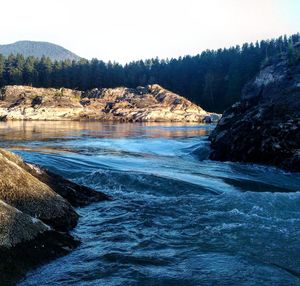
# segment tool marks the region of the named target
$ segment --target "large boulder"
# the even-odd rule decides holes
[[[78,216],[71,204],[75,206],[81,206],[93,202],[110,198],[106,195],[84,186],[79,185],[51,172],[26,163],[18,156],[6,150],[0,148],[0,268],[0,285],[13,285],[31,268],[49,260],[68,253],[80,243],[66,232],[71,229],[77,224]]]
[[[210,136],[212,151],[209,157],[214,160],[222,160],[250,162],[275,165],[293,171],[300,171],[300,64],[299,60],[291,65],[287,55],[283,55],[274,59],[267,65],[263,67],[259,74],[244,87],[241,101],[233,105],[232,107],[225,111],[217,126]]]
[[[0,155],[0,199],[10,205],[35,218],[37,218],[56,229],[66,231],[71,229],[76,226],[78,219],[78,215],[69,203],[45,184],[33,176],[24,168],[22,168],[22,164],[16,156],[6,151],[1,150]]]
[[[39,180],[48,186],[54,191],[70,203],[74,207],[81,207],[89,204],[95,202],[106,200],[110,200],[111,197],[101,192],[95,191],[94,189],[81,185],[75,183],[66,179],[61,176],[50,171],[33,164],[25,163],[20,156],[6,150],[0,148],[0,153],[8,159],[13,162]]]

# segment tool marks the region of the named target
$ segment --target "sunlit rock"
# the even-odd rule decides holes
[[[6,151],[0,149],[0,199],[10,205],[35,218],[37,218],[59,230],[70,230],[77,224],[78,216],[70,204],[48,186],[33,176],[24,168],[22,168],[22,161],[16,156]]]
[[[5,120],[96,120],[105,121],[138,122],[202,122],[205,117],[211,116],[212,122],[217,122],[220,116],[216,114],[209,113],[186,99],[155,84],[144,87],[130,88],[123,87],[94,89],[84,92],[69,89],[37,88],[26,86],[6,86],[1,90],[0,113],[0,119]]]

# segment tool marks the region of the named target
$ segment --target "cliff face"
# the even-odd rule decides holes
[[[300,171],[300,62],[290,65],[286,56],[279,59],[274,59],[272,63],[262,69],[258,75],[244,87],[241,101],[235,104],[224,113],[216,128],[210,136],[212,151],[210,158],[216,160],[227,160],[236,161],[253,162],[276,165],[294,171]]]
[[[110,89],[95,89],[84,92],[67,89],[54,89],[34,88],[26,86],[7,86],[2,89],[0,99],[0,117],[3,120],[92,120],[115,121],[128,121],[132,122],[155,121],[209,122],[218,120],[219,116],[215,114],[211,114],[184,98],[176,94],[164,89],[158,85],[150,85],[146,87],[139,87],[135,89],[121,87]]]

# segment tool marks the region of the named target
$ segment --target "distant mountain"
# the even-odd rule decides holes
[[[25,56],[25,57],[30,56],[34,56],[40,58],[43,56],[49,57],[53,60],[64,60],[68,59],[73,60],[79,60],[80,57],[68,50],[58,45],[46,42],[30,41],[19,41],[12,44],[0,45],[0,54],[7,56],[11,54],[21,54]]]

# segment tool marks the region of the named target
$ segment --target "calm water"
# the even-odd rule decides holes
[[[70,254],[32,271],[19,285],[210,285],[300,285],[300,175],[286,173],[278,169],[244,164],[212,162],[206,159],[209,150],[207,135],[213,127],[200,125],[164,125],[78,123],[59,122],[23,123],[0,123],[0,145],[13,149],[28,161],[42,165],[73,180],[109,194],[113,197],[113,201],[94,204],[77,210],[81,216],[79,224],[72,234],[82,239],[82,245]]]

